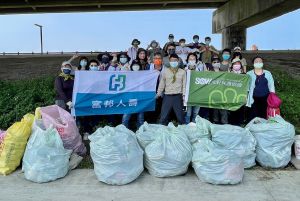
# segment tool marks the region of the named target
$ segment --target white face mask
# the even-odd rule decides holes
[[[215,63],[211,65],[215,68],[218,68],[219,70],[220,66],[220,63]]]
[[[87,65],[87,61],[85,60],[81,60],[80,63],[81,66],[84,67]]]
[[[195,60],[191,60],[187,63],[190,65],[194,65],[192,66],[196,65],[196,61]]]
[[[263,68],[263,63],[259,63],[261,62],[257,63],[254,63],[254,68],[260,69]]]
[[[180,45],[181,47],[185,47],[185,43],[180,43]]]
[[[121,57],[120,60],[121,63],[124,64],[127,62],[127,58]]]
[[[138,71],[140,68],[140,66],[138,65],[133,65],[132,68],[133,71]]]

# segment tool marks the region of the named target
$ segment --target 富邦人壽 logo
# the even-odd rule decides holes
[[[109,88],[110,91],[120,91],[124,90],[126,85],[125,86],[126,80],[126,75],[119,75],[113,74],[115,75],[111,75],[110,79]]]

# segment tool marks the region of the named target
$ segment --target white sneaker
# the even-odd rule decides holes
[[[88,140],[89,133],[85,132],[87,133],[84,133],[83,138],[84,141],[88,141],[89,139]]]

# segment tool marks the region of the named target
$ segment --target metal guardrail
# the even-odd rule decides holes
[[[17,55],[23,56],[27,56],[31,55],[40,56],[45,55],[43,56],[52,55],[73,55],[77,54],[82,55],[93,55],[102,53],[106,53],[104,52],[106,51],[93,51],[82,52],[78,51],[72,52],[66,52],[62,51],[58,52],[49,52],[47,51],[42,54],[37,52],[4,52],[0,53],[0,56],[19,56]],[[284,53],[291,52],[300,52],[300,50],[295,50],[297,49],[291,50],[290,49],[284,50],[275,50],[271,49],[273,50],[260,50],[256,51],[248,50],[242,51],[245,53],[251,53],[255,52],[260,53],[271,53],[280,52]],[[111,53],[112,53],[112,51],[108,51],[105,52]],[[118,53],[121,51],[116,51],[114,52]]]

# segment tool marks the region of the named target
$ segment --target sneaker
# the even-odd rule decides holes
[[[85,132],[87,133],[84,133],[83,138],[84,141],[88,141],[89,139],[88,140],[89,133]]]

